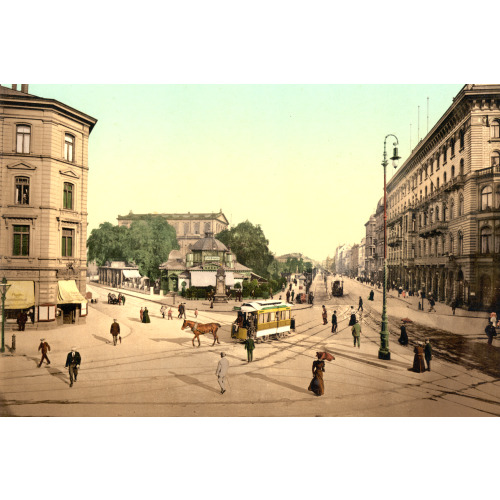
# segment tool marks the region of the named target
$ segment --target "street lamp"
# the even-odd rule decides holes
[[[3,353],[5,352],[4,336],[5,314],[5,302],[6,294],[11,285],[6,283],[8,282],[4,276],[1,283],[0,284],[0,290],[2,305],[2,315],[1,338],[1,345],[0,352]]]
[[[393,168],[397,168],[400,157],[398,154],[398,140],[396,136],[392,134],[388,134],[385,138],[384,143],[384,150],[382,166],[384,167],[384,257],[383,280],[383,300],[382,319],[381,344],[379,350],[378,357],[379,359],[390,360],[389,339],[389,332],[387,326],[387,296],[386,298],[387,290],[387,205],[386,201],[387,196],[386,183],[386,168],[388,164],[387,158],[386,145],[387,139],[392,136],[397,141],[393,143],[394,147],[392,159]]]

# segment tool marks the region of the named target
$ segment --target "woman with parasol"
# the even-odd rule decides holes
[[[317,359],[313,363],[312,368],[313,378],[309,386],[308,390],[314,392],[318,396],[324,395],[324,387],[323,372],[325,372],[325,359],[329,361],[335,359],[334,356],[329,353],[325,352],[316,352]]]

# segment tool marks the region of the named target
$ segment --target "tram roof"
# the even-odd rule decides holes
[[[243,312],[252,312],[261,310],[281,308],[289,308],[293,305],[280,300],[264,300],[262,301],[256,301],[243,303],[239,308],[235,306],[235,310],[240,310]]]

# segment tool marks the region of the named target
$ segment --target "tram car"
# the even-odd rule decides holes
[[[278,300],[263,300],[244,303],[240,306],[235,306],[234,309],[238,314],[237,319],[232,323],[231,335],[233,339],[245,340],[251,335],[258,343],[265,340],[283,338],[291,329],[295,329],[295,321],[291,316],[291,304]]]
[[[332,296],[337,297],[342,297],[343,295],[343,281],[337,280],[335,280],[332,284]]]

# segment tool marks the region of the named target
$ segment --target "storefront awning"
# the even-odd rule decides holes
[[[34,281],[8,281],[7,283],[11,285],[6,294],[5,303],[5,309],[27,309],[35,305],[34,294]]]
[[[123,270],[123,274],[124,278],[128,279],[141,278],[141,276],[138,270]]]
[[[87,302],[78,289],[74,280],[63,280],[58,282],[58,304],[79,304],[83,302]]]

